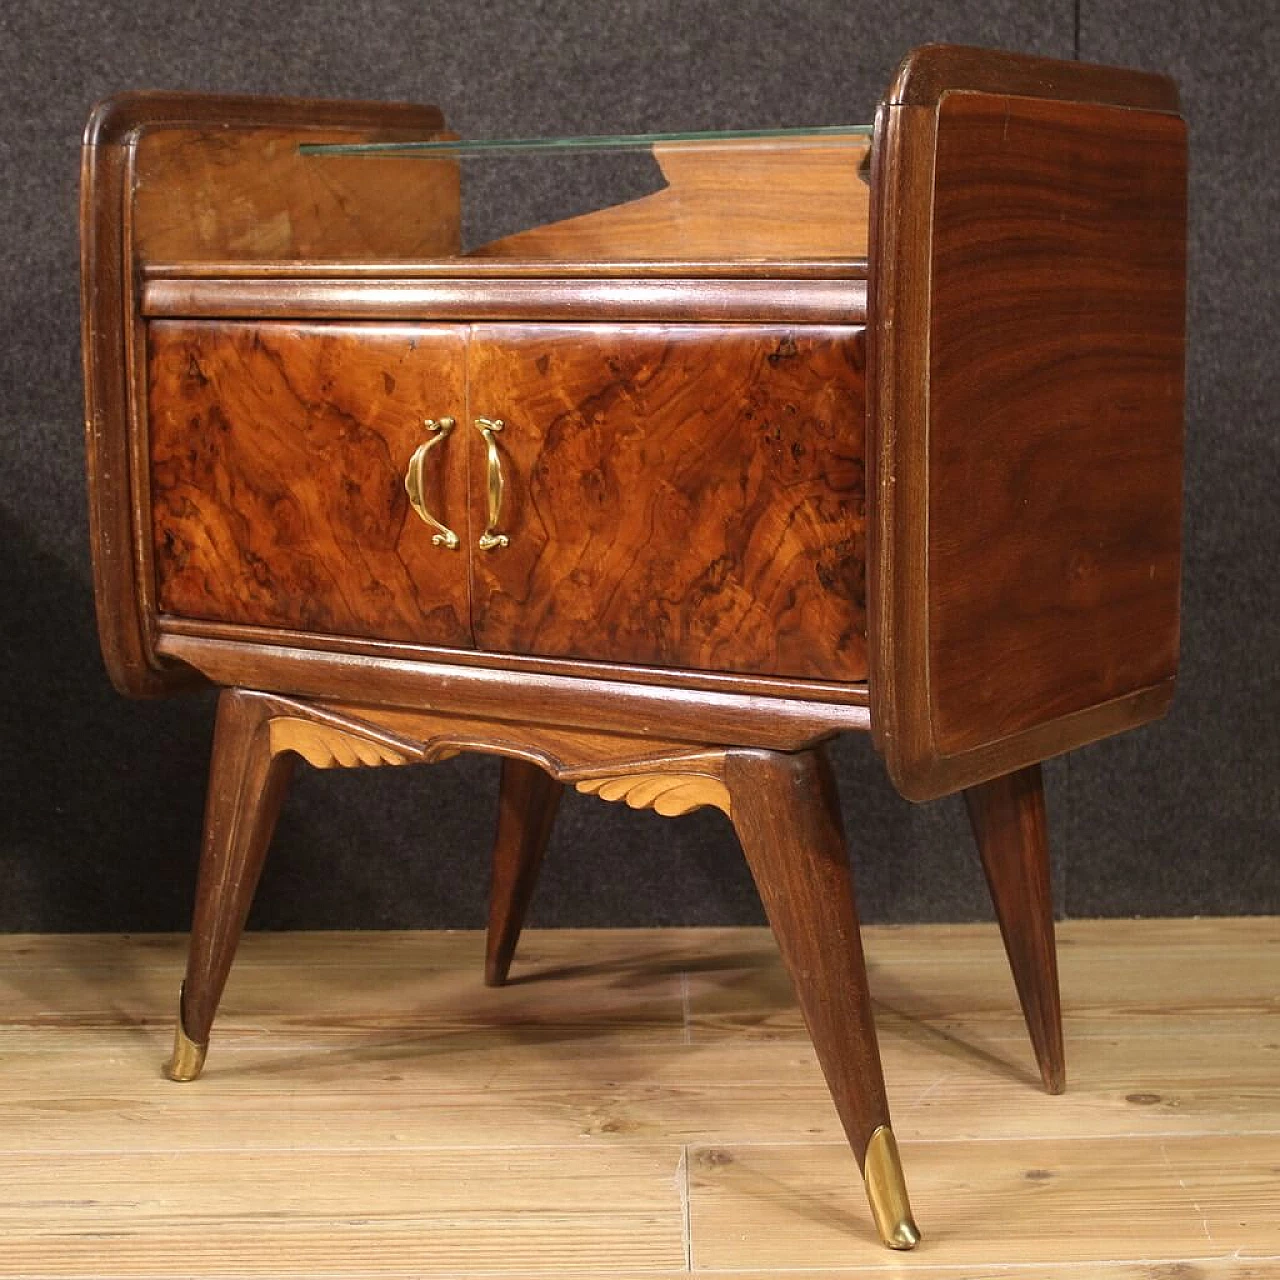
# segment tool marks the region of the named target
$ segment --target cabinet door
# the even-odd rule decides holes
[[[434,445],[424,461],[424,497],[430,512],[460,535],[455,550],[432,543],[433,531],[411,508],[403,481],[412,456],[429,437],[423,419],[464,415],[466,331],[463,327],[155,321],[149,332],[149,421],[152,516],[157,601],[160,612],[187,618],[436,645],[471,646],[466,559],[466,454],[459,430]]]
[[[473,532],[485,529],[487,448],[473,424],[476,414],[503,421],[494,441],[504,482],[499,527],[508,545],[472,552],[474,628],[478,647],[490,650],[705,670],[847,680],[865,678],[864,391],[862,330],[842,327],[608,325],[490,326],[474,329],[469,362]]]

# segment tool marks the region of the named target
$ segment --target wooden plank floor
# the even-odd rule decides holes
[[[989,926],[870,928],[865,933],[891,1105],[924,1241],[912,1255],[891,1255],[876,1243],[859,1182],[770,938],[761,930],[531,932],[522,943],[511,987],[493,992],[481,986],[483,939],[475,934],[296,934],[247,937],[228,989],[203,1080],[183,1086],[162,1079],[185,941],[174,937],[0,937],[0,1277],[671,1277],[695,1271],[759,1280],[767,1276],[914,1276],[924,1280],[1214,1280],[1280,1277],[1280,919],[1070,922],[1059,930],[1070,1090],[1058,1099],[1040,1093],[997,933]]]

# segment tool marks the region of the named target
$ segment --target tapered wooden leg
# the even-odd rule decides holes
[[[291,776],[293,753],[272,754],[266,698],[251,692],[232,689],[223,691],[218,704],[193,925],[186,974],[181,996],[174,1054],[165,1070],[172,1080],[194,1080],[202,1070],[211,1026],[256,888],[271,835]]]
[[[907,1250],[918,1241],[891,1126],[869,995],[852,882],[834,784],[824,752],[817,750],[792,755],[766,752],[730,751],[725,759],[725,782],[729,790],[732,820],[757,885],[844,1128],[863,1174],[877,1228],[888,1247]]]
[[[1022,1008],[1045,1087],[1053,1095],[1065,1089],[1065,1061],[1055,940],[1047,830],[1041,769],[1038,764],[965,791],[965,798]]]
[[[505,984],[564,787],[537,766],[512,758],[504,758],[502,765],[497,832],[492,859],[485,975],[485,982],[492,987]]]

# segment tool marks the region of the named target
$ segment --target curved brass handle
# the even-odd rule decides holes
[[[497,526],[500,519],[504,488],[501,459],[494,436],[503,429],[503,420],[482,418],[474,419],[474,425],[484,438],[486,444],[488,461],[488,483],[487,487],[488,515],[487,527],[478,540],[478,547],[484,551],[509,546],[509,537],[498,531]]]
[[[406,491],[413,509],[424,522],[438,531],[432,538],[433,544],[448,549],[457,549],[459,541],[458,535],[436,519],[427,509],[423,494],[422,473],[427,453],[446,438],[456,424],[452,417],[444,417],[438,420],[424,419],[424,426],[433,436],[418,447],[410,459],[404,482]]]

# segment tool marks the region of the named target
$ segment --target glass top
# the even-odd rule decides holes
[[[416,238],[405,253],[430,260],[578,264],[703,264],[719,272],[745,265],[764,271],[776,264],[832,264],[833,271],[866,258],[869,159],[872,125],[838,125],[809,128],[472,140],[442,133],[413,140],[332,136],[297,145],[297,157],[326,191],[342,191],[345,205],[374,200]]]
[[[543,152],[560,153],[608,153],[649,151],[655,144],[664,144],[684,150],[743,149],[757,150],[824,146],[847,147],[850,142],[863,146],[873,133],[872,124],[780,129],[707,131],[468,140],[435,138],[415,141],[299,144],[300,153],[314,155],[390,155],[464,159]]]

